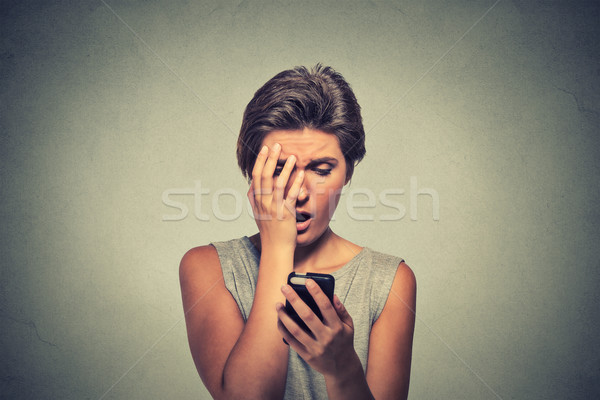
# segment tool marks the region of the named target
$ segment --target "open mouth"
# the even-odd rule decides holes
[[[310,224],[312,219],[312,217],[309,213],[305,212],[296,212],[296,221],[297,231],[300,232],[306,230]]]

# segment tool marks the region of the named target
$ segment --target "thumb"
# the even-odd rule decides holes
[[[334,304],[338,317],[340,318],[343,323],[353,328],[353,321],[350,315],[345,307],[342,303],[337,295],[334,295]]]

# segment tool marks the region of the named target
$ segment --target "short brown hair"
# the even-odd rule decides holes
[[[308,128],[322,131],[336,136],[346,163],[346,178],[350,179],[357,164],[361,161],[365,154],[365,135],[359,105],[351,88],[342,75],[330,67],[318,64],[310,70],[302,66],[281,72],[269,80],[257,91],[245,110],[237,144],[237,154],[238,164],[247,180],[250,181],[253,167],[264,137],[269,133],[276,130],[297,130]]]

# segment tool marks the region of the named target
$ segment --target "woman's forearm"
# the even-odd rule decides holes
[[[223,398],[240,398],[281,399],[284,394],[288,360],[288,348],[283,342],[277,328],[277,318],[275,304],[284,300],[280,288],[286,281],[287,276],[293,269],[293,256],[294,250],[278,248],[274,249],[263,248],[262,250],[255,296],[251,310],[244,328],[225,365],[223,373]]]
[[[342,399],[351,400],[373,400],[374,398],[370,390],[360,361],[355,352],[347,363],[340,369],[337,374],[330,376],[325,376],[328,398],[331,400],[338,400]]]

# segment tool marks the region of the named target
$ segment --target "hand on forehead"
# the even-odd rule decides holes
[[[280,159],[287,159],[289,155],[294,155],[298,158],[298,163],[308,162],[312,159],[324,157],[332,157],[338,159],[343,158],[337,138],[331,134],[305,128],[304,130],[286,131],[274,131],[268,134],[263,140],[263,144],[272,149],[275,143],[279,143],[281,147]]]

